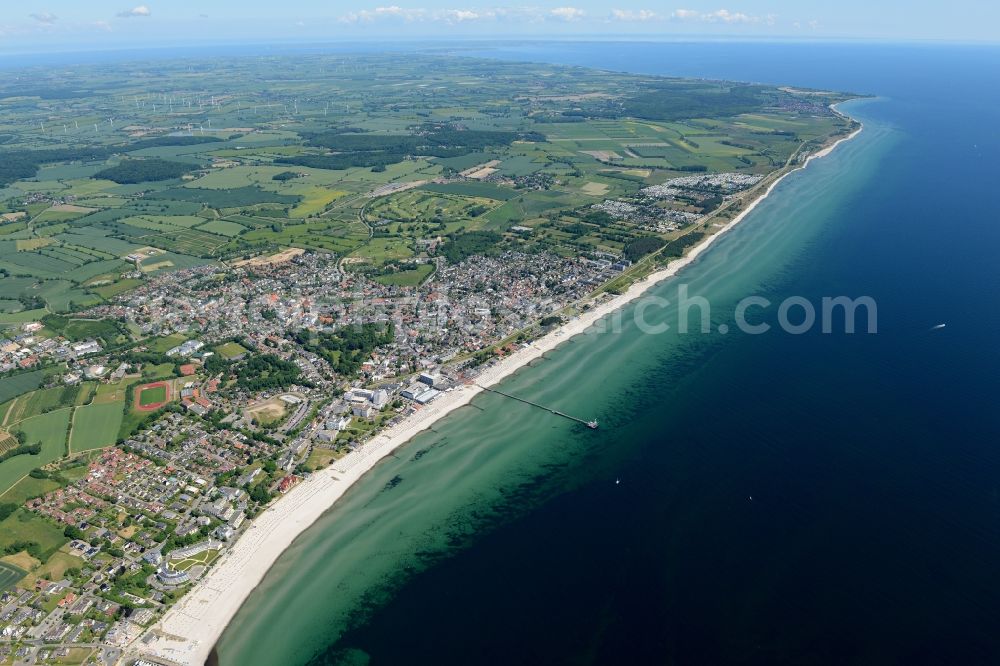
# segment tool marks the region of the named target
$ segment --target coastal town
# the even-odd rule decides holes
[[[428,60],[459,80],[476,80],[476,91],[455,90],[449,107],[395,84],[398,64],[374,57],[338,62],[338,75],[353,86],[341,95],[356,108],[351,126],[329,116],[330,100],[299,99],[303,81],[327,76],[321,66],[286,84],[280,105],[270,90],[249,89],[224,95],[176,92],[88,95],[78,104],[92,112],[112,103],[122,119],[79,141],[64,127],[65,152],[50,149],[43,122],[10,164],[0,235],[0,664],[201,664],[240,605],[282,551],[374,465],[442,417],[490,390],[509,405],[528,404],[586,431],[599,428],[593,415],[568,414],[492,386],[690,263],[712,240],[741,220],[778,180],[858,129],[830,106],[844,95],[806,96],[760,85],[702,118],[662,116],[677,83],[596,73],[554,76],[550,84],[516,66],[481,77],[481,63]],[[25,131],[56,102],[16,102],[12,110]],[[701,81],[683,94],[715,100],[728,84]],[[201,87],[229,85],[230,69],[211,67]],[[181,88],[188,71],[178,64],[167,78]],[[510,97],[510,81],[526,92]],[[385,104],[369,104],[374,89]]]
[[[46,333],[42,323],[28,323],[5,343],[7,364],[25,366],[65,363],[65,371],[49,380],[54,388],[96,381],[105,386],[133,386],[151,365],[171,376],[137,384],[136,400],[162,383],[168,387],[159,417],[73,471],[74,482],[27,501],[22,509],[61,526],[68,541],[60,551],[69,566],[39,578],[29,590],[0,596],[0,656],[21,663],[41,663],[86,651],[100,663],[112,664],[199,578],[265,507],[296,484],[447,393],[473,381],[489,361],[475,354],[520,332],[520,340],[496,349],[497,359],[562,320],[559,314],[623,270],[611,262],[509,254],[437,266],[435,275],[417,289],[388,286],[339,270],[335,255],[305,251],[274,262],[222,271],[209,266],[166,274],[106,305],[84,313],[85,318],[117,320],[151,339],[170,341],[171,347],[131,346],[125,352],[107,351],[96,338],[76,343]],[[375,325],[387,332],[350,371],[330,362],[320,341],[343,330],[365,332]],[[257,356],[285,373],[283,381],[260,388],[243,384],[230,370]],[[59,477],[62,467],[37,473]],[[308,329],[311,338],[289,333]]]
[[[141,408],[151,392],[155,418],[88,460],[83,469],[63,464],[31,475],[56,477],[71,471],[73,481],[25,502],[23,510],[61,526],[67,542],[60,550],[66,565],[42,575],[28,590],[5,592],[0,599],[0,656],[27,665],[86,653],[94,663],[115,664],[252,524],[254,518],[277,498],[378,435],[400,424],[444,395],[470,384],[492,365],[550,328],[612,299],[595,291],[630,266],[621,258],[575,259],[514,253],[468,259],[455,265],[439,260],[430,279],[416,287],[388,286],[341,269],[335,254],[295,251],[266,262],[227,268],[202,267],[165,274],[108,303],[82,313],[87,320],[111,320],[157,344],[128,345],[124,350],[106,349],[100,338],[73,342],[58,335],[47,335],[43,322],[30,322],[4,344],[9,365],[65,364],[48,382],[68,388],[91,380],[106,387],[125,386]],[[263,359],[250,376],[240,367],[253,359]],[[355,347],[362,353],[347,364],[341,353]],[[259,381],[261,372],[274,381]]]

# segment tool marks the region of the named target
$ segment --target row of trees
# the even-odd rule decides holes
[[[20,455],[39,455],[41,452],[41,443],[35,443],[33,444],[22,444],[5,452],[0,455],[0,463]]]

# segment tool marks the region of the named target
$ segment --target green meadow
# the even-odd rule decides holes
[[[70,454],[74,455],[89,450],[111,446],[116,442],[123,417],[124,402],[110,402],[77,407],[73,416],[73,423],[69,443]]]
[[[20,508],[0,523],[0,552],[11,544],[21,542],[38,544],[38,559],[43,562],[47,561],[61,546],[69,541],[63,534],[62,528],[34,514]]]
[[[15,424],[12,428],[22,431],[28,443],[41,443],[41,452],[37,455],[19,455],[0,463],[0,492],[5,492],[32,470],[57,460],[65,456],[67,452],[66,446],[69,422],[72,408],[66,407],[45,414],[34,416]]]

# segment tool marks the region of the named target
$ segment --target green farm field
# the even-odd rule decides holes
[[[5,492],[32,470],[60,459],[66,454],[66,442],[71,408],[64,408],[29,418],[16,424],[16,428],[24,432],[26,441],[30,443],[41,442],[41,451],[39,455],[19,455],[0,463],[0,493]]]
[[[37,479],[27,476],[13,486],[0,496],[0,504],[7,503],[22,504],[28,500],[45,494],[60,487],[60,483],[51,479]]]
[[[35,389],[42,385],[45,377],[44,371],[40,370],[37,370],[0,378],[0,402],[5,402],[14,397]]]
[[[69,407],[74,405],[81,390],[79,385],[61,386],[47,389],[37,390],[18,399],[7,415],[7,425],[15,424],[26,419],[63,407]]]
[[[110,446],[116,441],[123,417],[124,401],[88,405],[77,408],[73,416],[73,424],[69,442],[69,450],[71,455],[94,449]]]
[[[423,282],[434,270],[433,265],[427,264],[422,264],[413,269],[400,271],[378,276],[374,278],[377,282],[388,285],[405,286],[416,286]]]

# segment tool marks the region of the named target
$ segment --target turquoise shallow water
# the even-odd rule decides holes
[[[603,423],[597,433],[495,395],[485,395],[424,433],[380,465],[290,548],[240,612],[218,646],[222,664],[431,663],[992,663],[1000,654],[995,633],[1000,583],[994,564],[1000,552],[996,398],[1000,361],[993,342],[998,322],[998,205],[986,194],[996,173],[995,93],[981,89],[983,66],[998,63],[997,51],[870,48],[806,49],[782,82],[880,93],[882,98],[846,107],[867,124],[862,136],[785,180],[755,212],[680,275],[653,290],[673,302],[679,283],[711,301],[713,326],[730,323],[735,302],[752,293],[770,298],[872,295],[878,303],[878,335],[723,334],[643,334],[625,309],[621,332],[579,336],[504,383],[502,389]],[[765,80],[794,53],[746,44],[724,55],[678,44],[621,55],[621,48],[601,53],[569,46],[494,54],[584,64],[627,60],[635,70]],[[676,324],[674,308],[647,310],[648,321]],[[771,309],[756,318],[774,324]],[[916,61],[924,78],[910,75]]]

